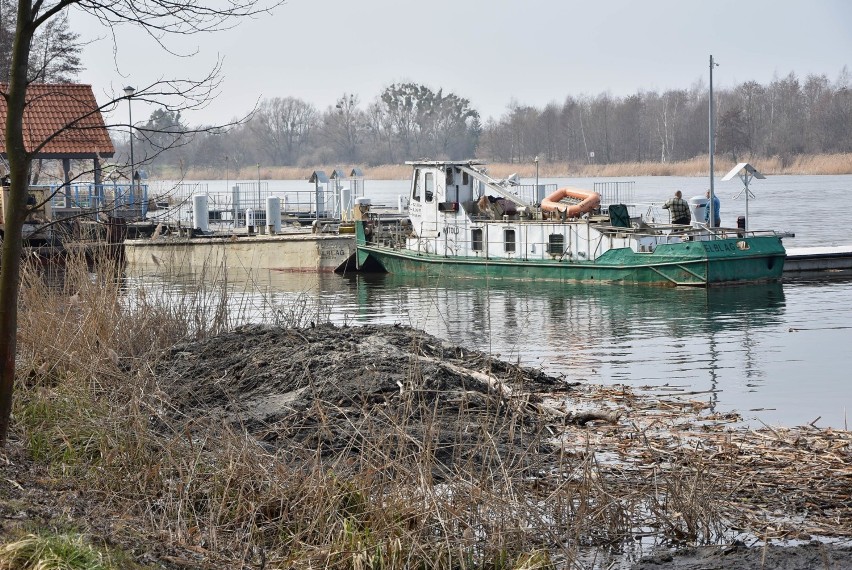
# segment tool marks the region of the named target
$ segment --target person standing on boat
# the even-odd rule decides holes
[[[712,208],[714,216],[713,223],[711,227],[721,227],[720,216],[720,201],[717,195],[714,192],[713,199],[713,206]],[[709,226],[710,218],[710,206],[709,201],[705,209],[705,221]],[[709,200],[710,196],[710,192],[709,189],[706,193],[706,196]]]
[[[682,194],[679,190],[675,192],[675,196],[664,203],[662,208],[670,210],[671,220],[672,224],[679,225],[688,225],[692,219],[688,202],[682,198]]]

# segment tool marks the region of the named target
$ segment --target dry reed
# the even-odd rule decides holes
[[[539,162],[539,177],[545,178],[588,177],[693,176],[707,176],[709,169],[709,159],[705,156],[699,156],[688,160],[671,162],[646,161],[604,164],[559,161],[549,162],[543,160]],[[852,175],[852,153],[833,154],[800,155],[763,157],[753,156],[739,156],[735,162],[730,156],[717,156],[714,165],[717,176],[725,175],[737,162],[749,162],[768,175]],[[158,170],[157,176],[166,179],[184,178],[188,180],[204,180],[228,178],[232,180],[307,180],[316,169],[331,172],[337,165],[317,165],[308,167],[255,166],[226,171],[222,167],[192,168],[183,174],[167,167]],[[393,165],[355,165],[362,169],[366,178],[376,180],[404,180],[410,178],[410,167],[403,164]],[[514,173],[529,180],[535,177],[535,164],[531,161],[515,163],[489,162],[486,167],[490,175],[496,178],[505,178]],[[353,166],[347,166],[342,169],[348,173]]]
[[[202,281],[178,294],[127,284],[119,268],[107,261],[88,266],[83,258],[71,258],[58,276],[30,266],[25,269],[21,301],[19,375],[14,430],[53,488],[84,493],[89,498],[75,521],[92,534],[104,533],[96,515],[110,519],[109,531],[119,543],[134,544],[142,537],[168,546],[165,560],[191,566],[293,568],[542,568],[578,564],[583,547],[634,548],[636,537],[652,535],[666,544],[728,541],[734,527],[768,540],[808,534],[850,535],[852,514],[848,467],[852,440],[848,432],[825,430],[727,430],[728,418],[701,417],[702,403],[642,398],[623,388],[588,387],[575,392],[570,403],[619,413],[578,417],[554,404],[541,408],[543,416],[529,424],[530,395],[490,390],[475,400],[463,393],[454,406],[456,432],[446,430],[447,405],[419,388],[403,391],[399,406],[367,409],[344,433],[335,433],[331,418],[344,413],[337,402],[317,400],[310,411],[317,443],[272,448],[258,435],[274,428],[227,423],[206,414],[189,415],[175,407],[174,396],[154,373],[156,363],[194,340],[214,337],[242,320],[222,282],[212,288]],[[414,345],[407,383],[416,388],[427,379],[424,346]],[[522,433],[529,439],[522,448],[507,452],[498,442],[516,440]],[[292,307],[287,324],[298,325],[308,312]],[[338,438],[333,454],[321,443],[333,435]],[[438,441],[458,443],[444,448]]]

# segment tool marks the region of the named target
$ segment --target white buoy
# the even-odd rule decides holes
[[[193,228],[206,233],[209,229],[209,221],[208,200],[206,195],[202,194],[195,194],[192,199],[193,209]]]
[[[278,234],[281,230],[281,217],[280,198],[277,196],[268,196],[266,200],[266,221],[269,234]]]

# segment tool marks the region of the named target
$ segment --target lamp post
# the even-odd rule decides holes
[[[130,135],[130,167],[131,165],[130,182],[131,194],[132,194],[135,181],[135,165],[133,147],[133,127],[132,118],[131,99],[135,92],[135,88],[128,86],[123,90],[126,95],[128,102],[129,131]]]
[[[536,172],[536,178],[535,193],[536,201],[540,201],[538,197],[539,193],[539,157],[536,155],[534,159]]]

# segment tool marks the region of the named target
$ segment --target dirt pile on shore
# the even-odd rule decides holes
[[[545,444],[541,434],[553,417],[541,413],[544,397],[570,391],[568,384],[538,371],[517,366],[448,344],[421,331],[395,326],[336,327],[329,324],[300,330],[250,325],[202,342],[176,346],[155,371],[179,414],[193,419],[220,420],[247,431],[272,448],[299,449],[329,458],[343,455],[360,462],[396,459],[405,454],[426,454],[438,476],[460,462],[510,461],[531,456],[530,449],[546,457],[554,448]]]

